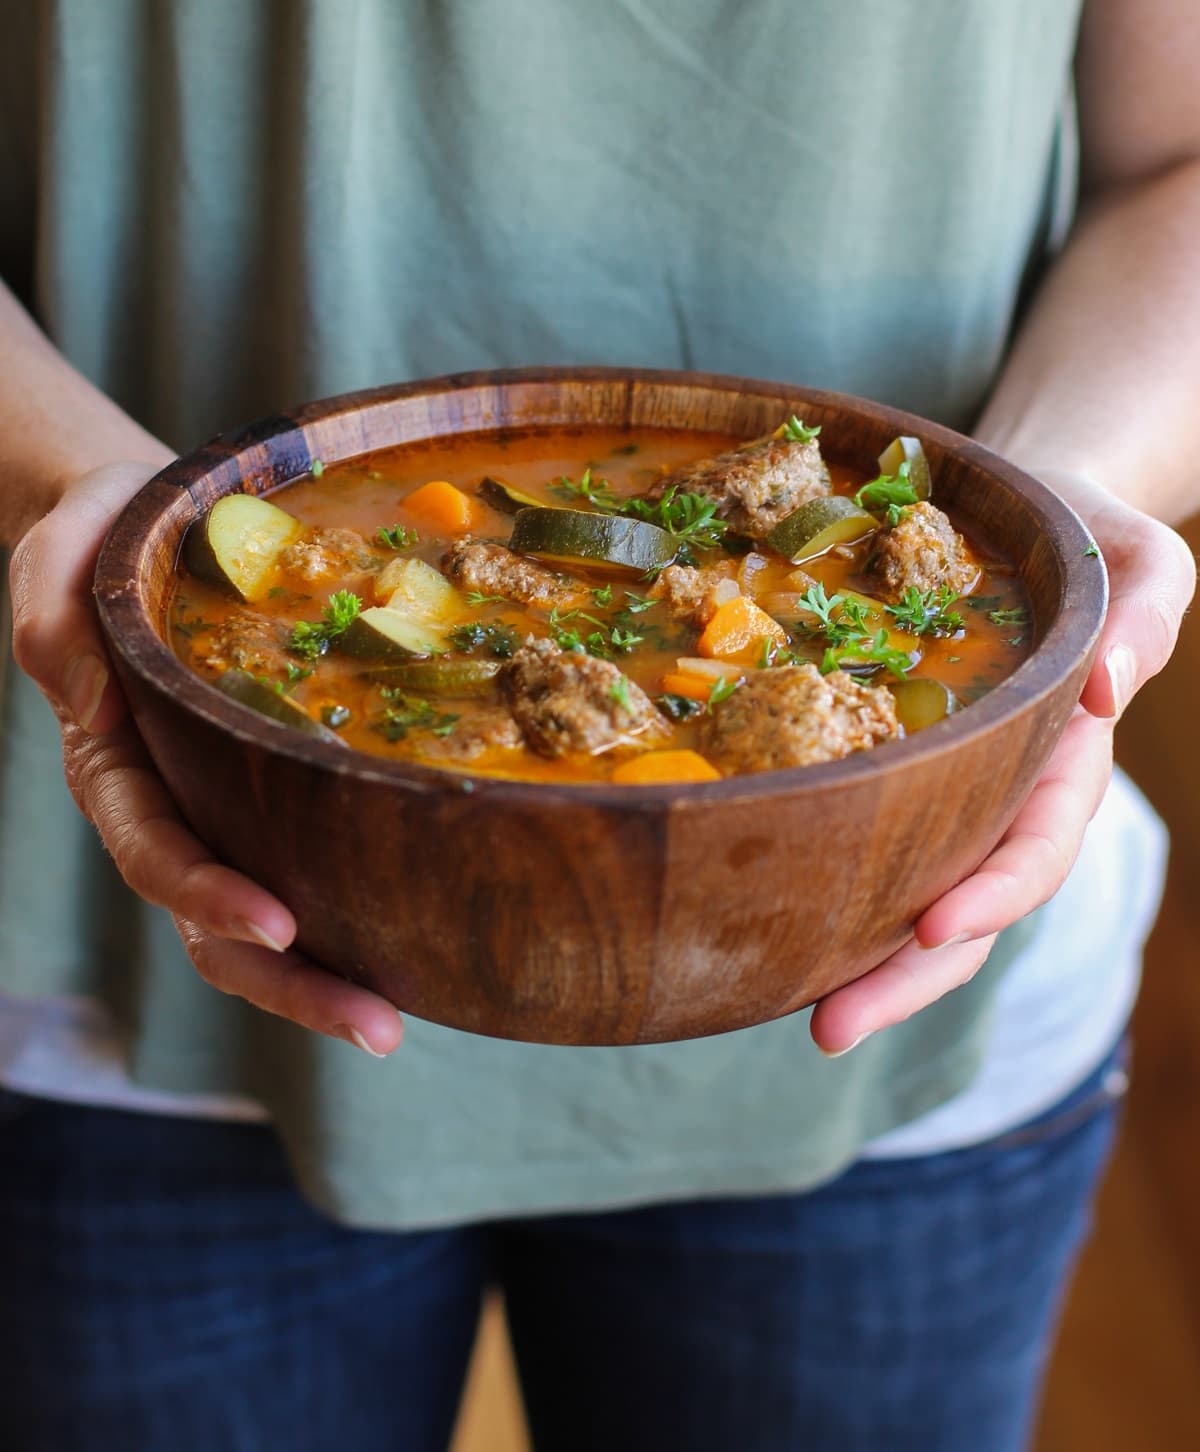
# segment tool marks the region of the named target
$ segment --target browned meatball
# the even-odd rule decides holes
[[[423,758],[451,762],[465,762],[474,760],[487,752],[500,749],[517,750],[524,744],[521,733],[512,715],[505,707],[488,705],[472,711],[461,718],[447,734],[439,736],[424,732],[414,739]]]
[[[978,578],[980,570],[962,538],[953,528],[947,516],[932,504],[923,501],[905,509],[898,523],[880,533],[876,540],[868,568],[881,582],[880,594],[891,603],[899,602],[910,587],[923,592],[944,586],[958,594],[968,589]]]
[[[717,501],[719,514],[736,532],[762,540],[772,527],[803,503],[831,492],[830,478],[816,439],[798,443],[771,435],[734,450],[678,468],[657,481],[649,492],[650,499],[659,499],[672,486]]]
[[[886,688],[863,685],[841,670],[823,676],[813,664],[803,664],[757,672],[709,714],[702,731],[702,749],[727,773],[745,773],[787,768],[837,759],[897,737],[900,731],[892,695]]]
[[[464,537],[455,543],[442,558],[442,570],[460,587],[545,609],[568,606],[579,602],[586,593],[582,587],[573,589],[544,567],[515,553],[503,545]]]
[[[308,531],[304,538],[289,546],[280,554],[279,564],[283,571],[307,582],[365,572],[375,567],[378,562],[362,535],[352,530],[339,527],[317,527]]]
[[[737,585],[732,581],[737,567],[731,562],[700,568],[672,564],[662,570],[648,594],[650,598],[661,599],[672,617],[700,629],[706,625],[722,599],[737,592]]]
[[[643,691],[611,663],[577,652],[565,652],[548,639],[528,640],[499,674],[499,684],[528,747],[544,757],[558,757],[574,750],[596,755],[617,746],[666,734],[671,729]]]
[[[252,610],[237,610],[214,630],[209,640],[207,653],[200,657],[202,664],[216,670],[240,669],[255,674],[284,674],[291,660],[285,648],[291,632],[286,624]]]

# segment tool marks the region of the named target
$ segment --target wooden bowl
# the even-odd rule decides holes
[[[488,1035],[549,1043],[634,1044],[689,1038],[740,1028],[792,1012],[861,974],[903,944],[919,912],[978,865],[1001,836],[1059,738],[1084,684],[1106,607],[1105,574],[1081,522],[1046,488],[965,437],[892,409],[847,396],[713,375],[600,369],[476,373],[384,388],[314,403],[210,443],[153,478],[116,520],[99,560],[95,594],[118,674],[148,749],[193,828],[220,857],[275,892],[296,914],[302,951],[424,1019]],[[219,497],[237,490],[261,494],[306,474],[314,458],[330,463],[404,442],[510,426],[685,427],[755,437],[795,410],[822,428],[829,455],[866,471],[895,434],[919,434],[934,472],[935,498],[1018,565],[1033,604],[1036,649],[1014,674],[978,703],[909,739],[837,762],[704,784],[647,787],[567,786],[471,778],[337,748],[299,735],[234,703],[183,665],[164,643],[165,604],[184,529]]]

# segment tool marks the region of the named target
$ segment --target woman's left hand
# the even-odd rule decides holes
[[[812,1013],[811,1032],[816,1043],[827,1055],[845,1052],[869,1034],[904,1020],[971,979],[984,963],[999,932],[1047,901],[1061,886],[1075,860],[1087,825],[1105,793],[1111,772],[1113,728],[1139,687],[1164,667],[1174,648],[1182,618],[1196,585],[1195,559],[1178,534],[1087,480],[1073,475],[1042,476],[1079,513],[1099,545],[1109,572],[1110,603],[1096,659],[1075,712],[1035,786],[996,848],[975,872],[930,906],[915,922],[913,939],[872,971],[822,1000]]]

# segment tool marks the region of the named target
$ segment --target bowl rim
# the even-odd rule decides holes
[[[428,795],[501,802],[511,806],[555,803],[658,812],[784,794],[822,793],[850,782],[871,783],[904,771],[909,764],[999,732],[1058,688],[1067,674],[1095,650],[1108,605],[1107,573],[1089,531],[1073,510],[1046,485],[969,437],[928,419],[852,394],[730,375],[678,370],[571,366],[486,370],[445,375],[330,396],[218,436],[155,474],[124,507],[109,529],[96,564],[94,594],[107,644],[141,683],[241,742],[326,774]],[[138,567],[151,540],[185,492],[200,513],[195,484],[270,440],[287,434],[295,470],[269,492],[304,477],[313,462],[303,430],[327,419],[409,399],[527,384],[623,384],[630,399],[638,383],[795,400],[799,404],[865,413],[900,433],[917,435],[984,471],[1032,507],[1061,571],[1063,585],[1058,612],[1030,655],[981,700],[904,740],[829,762],[722,778],[718,781],[627,786],[608,783],[556,783],[497,777],[379,757],[299,733],[231,700],[181,661],[158,632],[143,603]],[[335,463],[379,450],[375,448],[339,455]]]

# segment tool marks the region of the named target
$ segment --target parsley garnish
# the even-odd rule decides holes
[[[454,626],[449,632],[449,638],[457,650],[467,654],[481,648],[494,658],[506,659],[512,656],[516,648],[518,637],[516,627],[502,621],[486,624],[475,621]]]
[[[325,465],[321,459],[317,458],[312,460],[310,467],[310,473],[315,477],[319,477],[324,473]]]
[[[412,730],[429,730],[432,734],[442,737],[449,735],[459,718],[456,714],[439,712],[429,701],[409,695],[400,688],[382,688],[381,693],[388,705],[371,723],[372,729],[380,733],[391,743],[405,739]]]
[[[687,720],[701,713],[704,708],[701,702],[689,697],[671,693],[666,693],[655,698],[655,703],[666,717],[676,723]]]
[[[601,587],[593,588],[591,591],[595,605],[599,607],[605,607],[611,604],[613,599],[613,589],[611,583],[607,583]]]
[[[612,699],[616,701],[618,705],[628,713],[632,714],[633,708],[629,688],[629,682],[624,675],[620,675],[612,684],[609,693]]]
[[[821,426],[810,427],[805,425],[794,413],[787,422],[780,427],[779,436],[788,442],[809,443],[821,434]]]
[[[862,508],[877,512],[886,511],[889,524],[894,527],[903,516],[901,506],[913,505],[919,502],[915,489],[909,480],[910,466],[909,461],[904,461],[898,468],[896,475],[882,475],[861,487],[854,495],[854,502]]]
[[[569,476],[559,476],[558,481],[550,486],[550,491],[561,497],[574,501],[581,499],[591,504],[598,509],[612,511],[619,509],[621,502],[613,492],[608,480],[599,476],[594,479],[590,465],[584,472],[577,485]]]
[[[629,653],[639,644],[643,641],[645,637],[630,630],[625,630],[614,624],[610,630],[610,641],[613,648],[621,653]]]
[[[465,598],[467,604],[473,607],[480,607],[484,605],[495,603],[506,603],[506,597],[498,595],[487,595],[475,590],[467,592]]]
[[[376,531],[375,538],[382,546],[397,551],[411,547],[418,542],[418,531],[414,528],[408,528],[397,524],[391,527],[382,526]]]
[[[627,500],[619,509],[620,513],[657,525],[689,549],[710,549],[719,545],[728,526],[726,521],[716,517],[717,502],[695,493],[680,492],[674,484],[665,491],[661,499],[652,503],[641,499]]]
[[[914,666],[907,652],[888,645],[888,631],[882,627],[874,637],[863,637],[857,640],[849,640],[837,646],[831,646],[825,651],[820,668],[822,675],[844,667],[848,661],[851,666],[858,664],[883,667],[902,680]]]
[[[798,606],[817,615],[820,622],[820,631],[832,645],[861,638],[867,633],[866,608],[861,602],[836,594],[831,598],[827,596],[823,583],[818,582],[798,599]]]
[[[1101,553],[1094,540],[1084,551],[1084,557],[1090,557],[1099,558]]]
[[[924,592],[910,585],[899,604],[884,607],[900,628],[916,635],[949,636],[956,634],[963,626],[962,615],[949,609],[959,596],[946,585]]]
[[[315,660],[328,649],[330,641],[344,633],[359,615],[362,601],[355,593],[343,590],[332,593],[319,622],[300,621],[294,626],[288,649],[306,659]]]
[[[1029,622],[1029,616],[1026,607],[1014,607],[1012,608],[999,608],[988,611],[988,619],[998,625],[1026,626]]]
[[[625,594],[628,603],[623,609],[633,614],[644,612],[650,609],[659,602],[655,599],[651,599],[639,596],[626,589]]]
[[[287,674],[287,678],[290,683],[296,683],[312,675],[314,670],[310,667],[298,667],[294,663],[288,662],[286,666]]]
[[[728,699],[738,688],[740,681],[734,677],[721,676],[714,681],[709,693],[709,706],[715,706]]]

